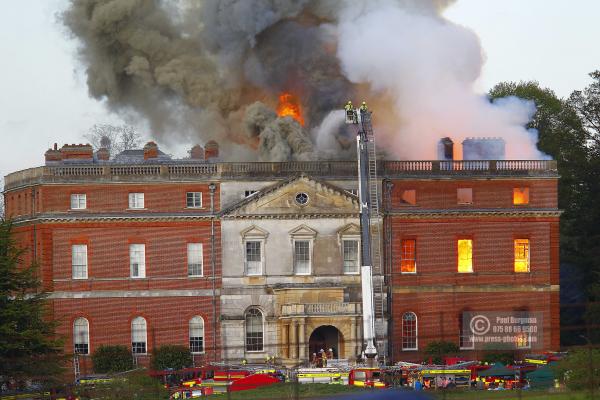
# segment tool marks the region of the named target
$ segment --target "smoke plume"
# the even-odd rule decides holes
[[[445,19],[442,14],[452,0],[205,0],[201,2],[182,0],[72,0],[61,19],[80,44],[79,55],[86,70],[89,93],[96,99],[105,99],[114,112],[141,117],[148,122],[156,139],[171,143],[184,139],[202,143],[212,139],[219,142],[224,157],[240,157],[240,153],[250,153],[253,159],[272,161],[354,157],[352,134],[341,122],[339,110],[348,99],[366,100],[374,111],[373,120],[378,142],[392,158],[434,158],[438,139],[449,135],[456,143],[469,136],[503,137],[507,144],[507,158],[538,158],[535,133],[524,129],[534,110],[533,105],[515,98],[490,103],[486,98],[474,93],[473,85],[480,73],[484,58],[480,43],[474,33]],[[300,101],[302,120],[279,116],[275,113],[281,93],[290,93]]]

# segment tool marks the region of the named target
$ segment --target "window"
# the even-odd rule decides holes
[[[86,194],[71,194],[71,209],[76,210],[80,210],[85,209],[87,208],[86,199]]]
[[[88,268],[87,249],[87,245],[72,245],[72,279],[88,279]]]
[[[132,209],[143,209],[144,207],[144,193],[129,193],[129,208]]]
[[[245,190],[245,192],[244,197],[248,197],[253,195],[259,191],[256,190]]]
[[[408,190],[403,190],[401,196],[401,204],[406,205],[416,205],[416,191],[415,189],[412,189]]]
[[[189,339],[190,351],[193,353],[204,353],[204,322],[202,317],[196,316],[190,320],[189,325]]]
[[[472,188],[458,188],[457,191],[457,203],[460,205],[468,205],[473,204],[472,197]]]
[[[192,277],[195,276],[203,276],[203,247],[201,243],[188,243],[187,247],[188,269],[188,276]]]
[[[472,246],[472,239],[460,239],[457,241],[458,255],[458,273],[469,273],[473,272]]]
[[[132,320],[131,326],[132,348],[132,354],[146,354],[147,342],[147,329],[146,320],[142,317],[137,317]]]
[[[459,330],[460,334],[459,339],[459,349],[474,349],[474,335],[470,328],[470,324],[471,320],[465,321],[465,313],[468,313],[468,311],[464,310],[459,314]]]
[[[514,239],[514,272],[530,272],[530,254],[529,239]]]
[[[401,241],[401,273],[416,273],[416,239],[405,239]]]
[[[302,205],[302,206],[307,204],[309,200],[309,197],[307,193],[301,192],[302,193],[297,193],[295,197],[295,201],[298,205]]]
[[[360,272],[359,265],[359,240],[350,240],[346,239],[342,241],[343,245],[343,272],[346,274],[357,274]]]
[[[310,252],[311,244],[309,240],[294,240],[294,273],[302,275],[310,274],[311,270],[311,257]]]
[[[130,244],[130,276],[133,278],[145,278],[145,244]]]
[[[418,350],[417,339],[417,318],[415,313],[411,312],[405,312],[402,317],[402,350]]]
[[[78,318],[74,321],[73,328],[73,332],[74,354],[89,354],[89,324],[86,318]]]
[[[201,208],[202,206],[202,192],[187,192],[186,195],[186,202],[187,208]]]
[[[262,253],[261,255],[262,241],[246,241],[245,243],[246,275],[258,275],[262,274]]]
[[[246,313],[245,319],[246,329],[246,351],[263,351],[263,316],[260,310],[254,308],[250,308]]]
[[[513,204],[516,205],[525,205],[529,204],[529,188],[527,187],[522,187],[518,188],[513,188]]]

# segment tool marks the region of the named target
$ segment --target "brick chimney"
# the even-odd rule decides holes
[[[158,156],[158,147],[156,143],[152,141],[151,141],[147,143],[146,144],[143,149],[144,153],[144,159],[146,160],[159,157]]]
[[[45,152],[45,159],[46,163],[51,162],[55,162],[62,161],[62,155],[61,151],[57,149],[57,143],[54,143],[54,147],[49,149]]]
[[[60,151],[62,155],[62,160],[86,160],[93,161],[93,147],[89,144],[66,144],[61,147]]]
[[[108,161],[110,158],[110,153],[108,149],[104,147],[102,147],[96,152],[96,156],[97,160],[102,161]]]
[[[190,153],[190,158],[196,160],[204,160],[205,152],[203,148],[199,145],[196,145],[191,148]]]
[[[219,146],[217,142],[213,140],[211,140],[205,144],[205,148],[204,155],[205,159],[208,160],[212,158],[218,158],[219,156]]]

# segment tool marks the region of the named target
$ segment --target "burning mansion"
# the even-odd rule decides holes
[[[36,260],[67,352],[75,354],[82,372],[91,372],[90,355],[101,345],[124,345],[130,348],[138,363],[146,365],[155,348],[168,344],[188,346],[197,365],[209,361],[256,362],[272,356],[288,365],[306,362],[321,349],[332,349],[335,358],[353,360],[362,356],[363,336],[360,261],[361,224],[356,161],[224,162],[219,156],[219,145],[213,141],[191,149],[189,159],[174,159],[160,151],[153,141],[141,148],[110,155],[107,149],[94,150],[90,145],[65,145],[47,150],[43,166],[15,172],[5,177],[6,215],[13,220],[18,239],[27,250],[26,261]],[[379,357],[387,362],[423,360],[425,346],[434,341],[454,342],[466,357],[482,356],[471,332],[464,331],[464,312],[518,312],[542,316],[539,340],[533,344],[528,336],[513,345],[516,352],[559,349],[559,218],[556,162],[549,160],[504,160],[502,140],[470,139],[463,144],[463,160],[454,160],[454,144],[447,138],[440,141],[437,160],[403,161],[376,159],[376,221],[370,228],[376,251],[372,252],[375,339]],[[489,150],[493,157],[479,157],[481,147]]]

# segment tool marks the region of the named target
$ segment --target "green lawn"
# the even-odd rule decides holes
[[[315,384],[302,384],[281,383],[263,387],[256,389],[216,395],[210,397],[215,398],[237,400],[261,400],[274,399],[315,398],[320,398],[365,390],[363,389],[345,385]]]
[[[585,400],[590,398],[588,393],[582,392],[572,392],[556,393],[545,391],[528,390],[519,392],[517,391],[458,391],[460,390],[444,391],[439,391],[428,392],[433,394],[433,399],[441,399],[456,400],[460,399],[471,400],[489,400],[499,399],[506,400],[516,399],[539,400],[543,400],[547,399],[554,400]]]

